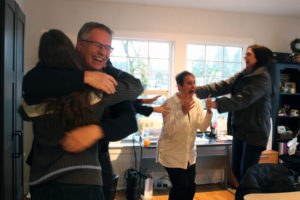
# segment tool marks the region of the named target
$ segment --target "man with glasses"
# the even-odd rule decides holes
[[[104,25],[103,26],[99,25],[98,24],[98,28],[93,28],[93,26],[89,26],[90,24],[88,23],[83,26],[79,32],[77,38],[77,50],[79,53],[79,55],[84,64],[86,64],[87,69],[96,70],[100,70],[105,67],[106,64],[109,58],[110,54],[112,50],[111,43],[112,37],[112,32],[109,28]]]
[[[35,67],[25,75],[23,82],[23,97],[27,104],[38,104],[47,98],[54,98],[62,96],[74,91],[81,91],[85,88],[85,84],[89,85],[98,89],[103,90],[106,94],[115,95],[119,102],[126,100],[135,100],[141,93],[143,89],[140,81],[127,73],[114,68],[109,60],[109,57],[112,50],[111,44],[112,36],[112,31],[106,26],[102,24],[94,22],[90,22],[83,25],[78,34],[76,48],[82,64],[87,71],[77,71],[48,68],[41,68]],[[87,148],[87,143],[92,139],[88,132],[97,131],[97,129],[91,130],[89,126],[84,126],[69,132],[64,140],[62,145],[65,150],[71,152],[80,152]],[[106,116],[103,120],[109,121],[107,124],[122,124],[123,129],[120,131],[118,126],[112,127],[102,127],[106,141],[117,140],[125,137],[132,132],[129,131],[130,127],[126,131],[125,120],[121,121],[117,121],[120,113],[113,113],[108,111]],[[63,174],[65,175],[57,178],[58,182],[67,183],[75,183],[77,188],[79,186],[90,188],[102,186],[93,184],[93,180],[88,180],[83,176],[87,171],[74,170]],[[90,199],[102,199],[103,193],[97,197]],[[96,169],[92,169],[87,173],[92,173]],[[102,189],[99,191],[102,193]]]
[[[111,53],[113,50],[113,48],[111,46],[102,44],[103,43],[87,40],[80,40],[84,42],[90,43],[96,47],[94,48],[98,48],[100,51],[102,48],[106,49],[104,50]]]

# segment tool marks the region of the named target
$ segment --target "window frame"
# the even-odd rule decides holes
[[[190,69],[188,67],[188,62],[191,61],[203,61],[206,66],[206,61],[211,62],[221,62],[223,67],[223,71],[225,71],[224,68],[224,63],[226,63],[224,60],[224,47],[237,47],[242,49],[241,67],[240,71],[242,71],[246,67],[245,63],[243,59],[245,54],[247,50],[248,45],[242,44],[220,43],[222,42],[215,43],[217,42],[207,42],[201,41],[203,42],[195,41],[187,41],[186,46],[186,48],[187,50],[188,49],[188,45],[204,45],[206,51],[206,46],[222,46],[223,48],[223,61],[212,60],[206,60],[206,53],[205,51],[204,60],[194,60],[188,59],[188,51],[186,50],[186,65],[186,70],[190,71]],[[224,77],[226,76],[222,75],[222,80],[226,79],[234,75],[233,73],[232,75]],[[203,76],[204,78],[204,80],[206,80],[205,77],[207,76]],[[206,84],[210,84],[208,83],[203,83]],[[206,71],[206,67],[205,65],[205,69]]]
[[[165,95],[167,99],[170,95],[172,84],[172,77],[174,69],[174,48],[175,44],[174,40],[170,40],[151,38],[146,38],[126,37],[118,36],[112,38],[112,41],[115,40],[138,41],[145,42],[145,41],[149,43],[148,44],[151,42],[159,42],[168,43],[169,45],[169,55],[168,62],[169,60],[168,73],[169,71],[168,78],[168,89],[166,90],[161,90],[145,89],[143,93],[140,95]],[[149,73],[149,65],[151,57],[149,57],[149,44],[148,46],[148,54],[146,58],[143,57],[142,59],[147,59],[147,75],[146,73],[147,81],[147,87],[148,85],[149,75],[152,73]],[[128,54],[126,57],[122,57],[127,59],[130,58],[136,58],[134,57],[130,57]],[[116,57],[120,57],[118,56],[112,56],[113,52],[110,56],[110,58]]]
[[[237,47],[242,48],[241,68],[239,71],[242,71],[246,66],[243,58],[247,50],[248,45],[243,44],[239,44],[221,43],[203,42],[187,41],[186,46],[186,70],[187,70],[193,73],[188,67],[188,62],[191,61],[204,61],[205,66],[206,68],[206,61],[207,63],[206,56],[206,46],[222,46],[223,48],[223,61],[217,61],[213,60],[213,62],[222,62],[223,68],[223,72],[224,70],[224,61],[224,47]],[[188,59],[188,45],[204,45],[205,47],[205,51],[204,60],[198,60],[192,59],[194,60]],[[216,122],[218,117],[224,117],[226,120],[228,116],[228,113],[218,113],[214,108],[213,111],[213,116],[212,123],[214,123]],[[233,74],[225,77],[223,74],[221,80],[225,80],[229,78],[235,74]],[[204,109],[206,110],[204,99],[201,99]],[[210,83],[205,83],[204,81],[204,84],[208,84]],[[229,94],[225,95],[223,96],[228,96]],[[211,62],[211,60],[207,60],[210,62]],[[204,78],[205,81],[205,76],[203,76]],[[197,75],[196,78],[198,78]],[[215,81],[211,82],[212,83]]]

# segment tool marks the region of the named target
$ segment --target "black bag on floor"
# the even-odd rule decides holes
[[[125,176],[126,184],[126,196],[127,200],[139,200],[142,193],[146,176],[137,171],[133,169],[128,169],[125,173],[124,178]]]

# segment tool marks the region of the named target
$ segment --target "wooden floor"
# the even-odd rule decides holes
[[[234,194],[227,190],[217,185],[201,185],[196,187],[196,193],[194,197],[194,200],[234,200]],[[169,190],[167,189],[163,190],[154,190],[154,192],[152,200],[168,200],[168,196]],[[126,200],[125,194],[124,191],[117,191],[115,198],[115,200]]]
[[[226,190],[218,185],[203,185],[197,186],[196,191],[196,193],[194,197],[194,200],[234,200],[234,194],[227,190]],[[165,189],[163,190],[154,190],[154,192],[152,200],[168,200],[169,189]],[[116,195],[114,200],[126,200],[125,191],[117,191]],[[24,200],[31,200],[25,197],[24,197]]]

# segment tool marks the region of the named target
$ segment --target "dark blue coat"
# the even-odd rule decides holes
[[[225,112],[229,112],[227,128],[228,128],[228,134],[232,135],[238,139],[246,141],[248,144],[258,146],[265,148],[267,144],[270,131],[271,104],[272,84],[270,76],[267,70],[263,67],[253,68],[247,68],[241,72],[226,80],[198,87],[197,86],[196,93],[199,98],[206,98],[210,94],[214,97],[231,93],[231,97],[221,97],[216,99],[218,112],[222,113]]]

